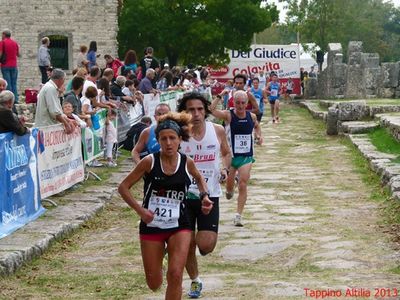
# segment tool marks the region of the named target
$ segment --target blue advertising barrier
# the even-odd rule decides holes
[[[0,134],[0,238],[4,237],[33,220],[37,218],[46,211],[41,205],[40,191],[37,167],[37,141],[38,129],[32,129],[31,133],[20,136],[9,133]]]

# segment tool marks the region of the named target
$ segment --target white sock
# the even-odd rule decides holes
[[[198,283],[202,282],[199,277],[200,276],[197,277],[193,279],[192,278],[192,282],[194,282]]]

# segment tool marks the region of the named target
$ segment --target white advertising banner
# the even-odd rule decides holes
[[[214,69],[211,66],[209,69],[211,77],[219,81],[223,82],[229,79],[233,79],[234,76],[240,73],[244,74],[248,76],[251,74],[258,74],[261,70],[265,74],[269,75],[271,72],[275,72],[281,82],[286,82],[287,78],[292,78],[295,83],[295,85],[299,90],[300,68],[300,51],[298,45],[251,45],[251,50],[249,51],[228,50],[230,59],[229,65]]]
[[[84,169],[82,156],[81,139],[81,130],[78,126],[72,134],[66,134],[62,124],[39,128],[38,141],[38,166],[40,185],[41,197],[45,198],[58,193],[66,189],[79,182],[83,181],[84,177]]]

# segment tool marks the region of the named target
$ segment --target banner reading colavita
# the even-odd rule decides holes
[[[209,70],[211,77],[221,82],[224,82],[232,78],[237,74],[242,73],[249,77],[252,74],[256,75],[262,72],[267,75],[274,71],[278,76],[280,81],[284,83],[288,78],[292,78],[295,86],[293,93],[300,94],[300,53],[298,45],[251,45],[251,50],[249,51],[228,50],[230,59],[229,65],[214,69],[210,66]]]
[[[37,139],[38,129],[32,129],[31,133],[20,136],[9,133],[0,134],[0,200],[0,239],[40,216],[45,211],[41,204],[40,191],[37,168]]]
[[[84,177],[84,170],[81,149],[81,130],[78,126],[72,134],[66,134],[61,124],[39,128],[38,143],[39,141],[38,168],[39,172],[41,196],[45,198],[58,193],[66,189],[79,182],[83,181]]]

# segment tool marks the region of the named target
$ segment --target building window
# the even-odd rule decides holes
[[[68,36],[60,35],[49,35],[50,43],[49,49],[51,58],[51,63],[53,67],[58,68],[65,70],[69,70],[69,53]]]

